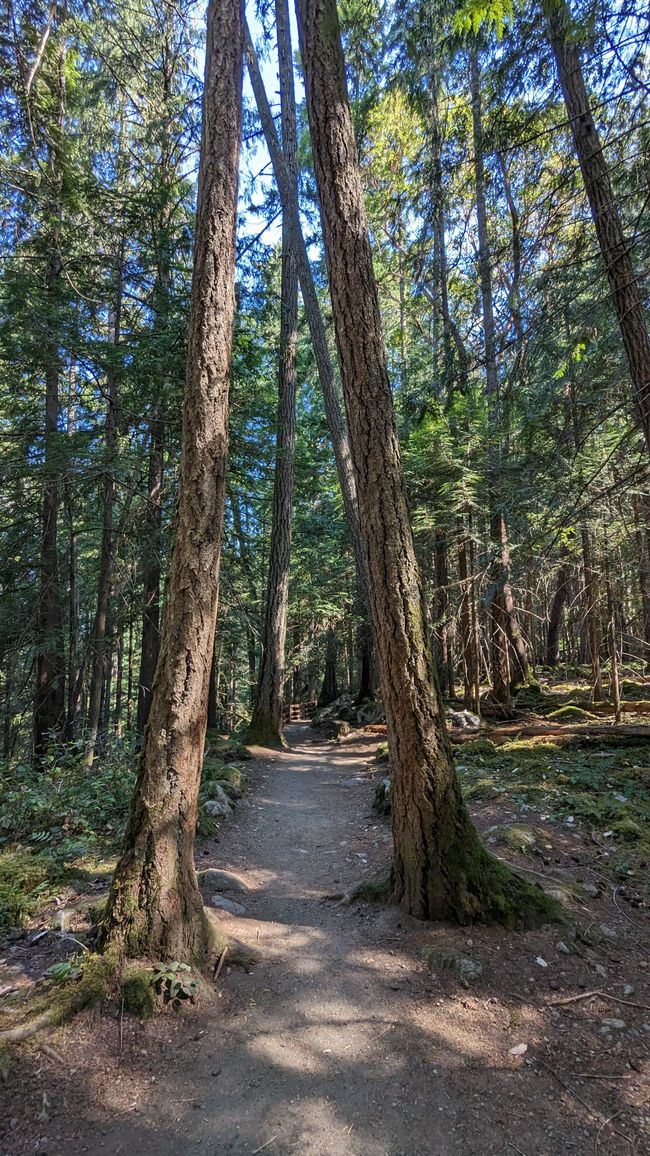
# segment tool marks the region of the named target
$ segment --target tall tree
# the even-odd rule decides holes
[[[650,452],[650,337],[644,311],[642,292],[633,267],[629,242],[625,235],[600,137],[594,119],[584,78],[570,9],[565,0],[542,0],[548,33],[566,106],[572,134],[615,310],[617,315],[633,388],[635,404],[647,447]]]
[[[101,935],[102,946],[114,945],[127,954],[204,960],[209,948],[208,929],[196,880],[193,853],[217,608],[227,453],[228,405],[235,300],[234,275],[243,57],[243,8],[240,0],[211,0],[208,8],[202,138],[199,169],[191,311],[189,323],[178,510],[159,660],[123,851],[114,876]]]
[[[291,228],[283,213],[277,420],[275,469],[270,550],[264,621],[256,700],[249,731],[249,740],[263,745],[282,746],[282,714],[292,526],[293,475],[296,429],[297,354],[298,330],[298,284],[297,267],[291,240]],[[282,150],[287,170],[297,195],[297,132],[291,37],[287,0],[275,0],[281,106]]]
[[[543,896],[512,875],[485,852],[472,825],[455,776],[428,642],[426,618],[407,505],[366,220],[356,144],[348,98],[336,0],[298,0],[299,29],[316,176],[319,190],[334,319],[369,578],[371,602],[383,700],[387,718],[391,762],[394,854],[392,877],[392,897],[420,918],[512,919],[544,908]]]

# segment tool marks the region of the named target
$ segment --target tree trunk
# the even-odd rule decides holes
[[[370,588],[374,630],[387,723],[391,765],[394,854],[392,878],[392,897],[419,918],[508,918],[545,906],[540,894],[507,871],[484,851],[468,816],[455,774],[427,638],[426,616],[405,493],[393,402],[387,367],[356,146],[347,92],[336,0],[298,0],[299,29],[316,176],[319,190],[335,329],[340,362]]]
[[[143,550],[143,613],[136,724],[137,733],[142,736],[148,717],[153,683],[159,651],[160,635],[160,596],[162,553],[162,497],[164,473],[164,426],[157,414],[150,423],[150,440],[147,497]]]
[[[475,623],[475,609],[473,583],[473,573],[469,568],[470,549],[463,522],[459,519],[458,532],[458,567],[460,591],[460,622],[463,668],[464,694],[464,703],[467,709],[478,712],[480,703],[480,684],[479,661]]]
[[[85,761],[87,766],[92,766],[99,731],[102,689],[108,678],[106,646],[107,620],[113,573],[115,544],[113,526],[113,511],[115,492],[115,469],[118,441],[117,434],[118,372],[115,365],[109,371],[106,421],[105,426],[105,448],[106,462],[104,471],[103,490],[104,495],[100,565],[96,610],[92,639],[92,657],[89,702],[88,731]],[[123,286],[124,244],[123,238],[120,243],[116,266],[116,289],[111,328],[111,336],[114,349],[118,350],[121,338],[122,295]]]
[[[649,507],[647,498],[634,497],[633,504],[638,561],[638,578],[639,592],[641,599],[641,623],[643,643],[643,659],[646,673],[650,672],[650,556]]]
[[[572,17],[565,0],[541,0],[549,38],[555,60],[579,163],[630,371],[637,411],[647,447],[650,451],[650,341],[639,284],[635,275],[630,254],[630,245],[624,233],[599,135],[593,118],[574,35]]]
[[[292,528],[293,476],[296,430],[297,352],[298,328],[298,280],[296,263],[291,243],[291,229],[283,213],[276,453],[270,551],[266,600],[256,704],[249,730],[250,741],[264,746],[282,747],[282,716]],[[275,0],[281,106],[282,150],[291,181],[297,197],[297,135],[291,35],[287,0]]]
[[[455,692],[453,651],[449,618],[449,579],[447,553],[447,538],[444,531],[436,529],[434,551],[436,590],[434,605],[434,632],[436,656],[439,679],[449,698],[453,698]]]
[[[547,638],[546,657],[546,664],[551,667],[559,666],[560,659],[560,637],[562,628],[564,608],[568,597],[571,572],[569,564],[565,562],[561,564],[557,577],[556,589],[550,611]]]
[[[326,417],[331,438],[349,531],[354,553],[358,577],[367,599],[367,570],[364,556],[355,481],[347,429],[339,404],[334,368],[330,354],[325,327],[302,231],[296,186],[282,151],[264,87],[255,50],[248,29],[246,35],[246,52],[249,75],[283,208],[283,223],[288,229],[321,387]]]
[[[336,700],[339,694],[337,679],[337,641],[335,631],[331,625],[327,629],[325,668],[321,689],[318,699],[319,708],[327,706]]]
[[[490,510],[490,531],[494,549],[490,575],[492,592],[490,612],[491,620],[491,637],[492,701],[507,712],[512,708],[512,684],[526,683],[529,676],[526,650],[517,619],[510,583],[510,556],[506,523],[500,500],[502,420],[496,349],[496,332],[493,304],[491,257],[488,231],[483,153],[483,135],[478,48],[474,46],[470,53],[470,86],[472,110],[475,185],[481,302],[482,306],[485,361],[485,390],[488,412],[488,438],[487,467]],[[510,653],[516,661],[511,676]]]
[[[61,363],[58,330],[63,266],[60,250],[61,196],[63,177],[60,147],[63,140],[65,103],[65,49],[61,48],[57,65],[57,118],[55,142],[49,149],[48,168],[51,172],[51,195],[48,207],[52,225],[48,240],[49,254],[45,277],[49,332],[45,340],[44,376],[45,380],[44,450],[41,533],[40,584],[38,607],[38,636],[36,662],[36,683],[34,703],[34,751],[37,761],[46,755],[52,740],[59,737],[65,721],[65,670],[63,628],[63,603],[60,581],[58,549],[59,478],[61,466],[57,450],[59,411],[59,386]]]
[[[193,855],[201,769],[205,737],[208,690],[215,631],[227,453],[228,409],[234,306],[235,239],[241,123],[243,47],[243,10],[240,0],[211,0],[208,10],[205,80],[191,307],[187,340],[187,364],[176,535],[172,554],[160,653],[123,853],[117,867],[100,936],[102,947],[113,943],[126,955],[204,961],[209,949],[209,934],[196,877]]]
[[[603,692],[600,653],[601,634],[599,605],[600,599],[592,564],[590,535],[587,527],[584,522],[581,526],[581,539],[583,558],[583,578],[589,650],[591,660],[593,679],[593,702],[601,701],[604,696]]]
[[[615,615],[613,594],[610,574],[609,545],[605,535],[604,548],[604,575],[607,606],[607,631],[608,651],[610,662],[610,696],[614,706],[614,717],[617,724],[621,724],[621,703],[620,684],[616,638]]]

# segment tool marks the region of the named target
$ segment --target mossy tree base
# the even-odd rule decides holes
[[[270,715],[266,715],[257,710],[247,731],[245,742],[249,745],[277,750],[287,749],[288,745],[283,736],[281,728]]]

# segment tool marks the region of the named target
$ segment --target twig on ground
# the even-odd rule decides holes
[[[599,1110],[586,1101],[552,1068],[545,1064],[542,1060],[537,1060],[541,1067],[555,1078],[565,1089],[575,1099],[592,1115],[602,1122],[598,1135],[600,1135],[604,1127],[611,1124],[613,1117],[609,1119],[605,1118]],[[625,1140],[634,1151],[635,1144],[626,1134],[615,1128],[611,1130]],[[598,1137],[595,1143],[598,1144]]]
[[[545,1006],[561,1006],[593,997],[599,997],[608,1001],[642,1010],[650,1011],[650,1006],[621,998],[612,993],[607,993],[601,990],[594,990],[576,995],[556,1000],[549,1001]]]
[[[274,1136],[253,1152],[251,1156],[257,1156],[257,1154],[261,1152],[272,1144],[278,1137],[274,1135]]]
[[[213,977],[213,982],[217,982],[223,966],[228,950],[228,945],[226,945],[223,950],[215,966]]]

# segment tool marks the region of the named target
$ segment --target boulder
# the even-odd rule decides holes
[[[229,815],[232,813],[232,807],[230,803],[224,795],[223,800],[217,799],[208,799],[203,804],[203,809],[206,815],[212,818]]]
[[[199,886],[213,892],[229,891],[236,892],[247,892],[249,889],[245,881],[235,874],[231,872],[224,870],[209,868],[198,873]]]
[[[222,784],[217,781],[211,781],[202,785],[201,790],[201,797],[204,802],[211,801],[216,801],[226,806],[227,810],[219,813],[228,813],[231,808],[231,801]]]

